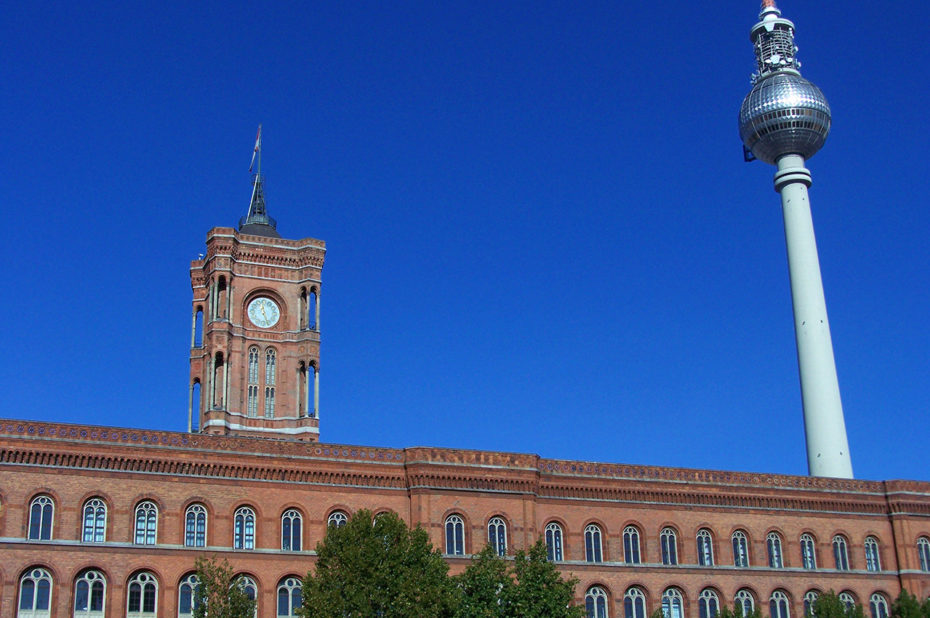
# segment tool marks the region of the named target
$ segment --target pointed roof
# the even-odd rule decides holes
[[[249,208],[247,216],[240,219],[239,224],[240,233],[277,238],[281,238],[276,229],[276,221],[271,217],[267,213],[263,192],[263,176],[261,172],[261,134],[262,128],[260,123],[258,130],[250,168],[251,172],[257,155],[258,161],[258,168],[253,177],[253,189]]]

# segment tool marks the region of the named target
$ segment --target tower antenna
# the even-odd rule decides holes
[[[249,170],[250,174],[255,168],[256,172],[252,175],[252,191],[247,216],[240,219],[239,226],[240,232],[257,235],[280,238],[276,230],[276,221],[267,214],[263,190],[263,183],[264,179],[261,170],[262,130],[262,125],[260,124],[257,132],[255,144]],[[257,170],[254,166],[257,158]]]
[[[831,128],[831,111],[826,99],[818,87],[801,76],[794,38],[794,23],[783,18],[774,0],[763,0],[759,20],[750,31],[756,57],[757,72],[752,75],[752,89],[742,103],[739,116],[739,129],[746,161],[758,159],[777,167],[773,183],[782,203],[794,318],[809,471],[811,476],[853,478],[851,462],[808,194],[812,176],[804,163],[824,145]]]

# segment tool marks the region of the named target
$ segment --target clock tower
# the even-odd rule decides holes
[[[193,312],[190,361],[189,431],[223,435],[242,435],[316,442],[319,438],[319,302],[325,242],[314,239],[289,240],[281,238],[276,229],[276,221],[267,214],[263,194],[263,179],[260,170],[254,176],[252,198],[247,216],[240,219],[238,229],[217,227],[207,233],[205,256],[191,263],[190,273],[193,296]]]

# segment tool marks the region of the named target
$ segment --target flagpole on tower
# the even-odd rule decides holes
[[[239,224],[239,232],[280,238],[276,230],[276,221],[268,215],[265,202],[263,184],[263,178],[261,170],[262,128],[260,123],[257,133],[249,170],[251,174],[254,168],[252,192],[247,216],[241,218]]]
[[[256,195],[259,186],[261,175],[261,135],[262,125],[259,124],[254,148],[249,170],[250,174],[252,172],[257,155],[258,161],[257,173],[254,176],[253,187],[248,214],[250,218],[253,214],[253,209],[256,203]]]

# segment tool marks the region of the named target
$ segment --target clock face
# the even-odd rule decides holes
[[[261,328],[269,328],[273,326],[278,322],[280,315],[279,307],[274,301],[266,297],[259,297],[250,302],[247,309],[248,317],[253,324]]]

